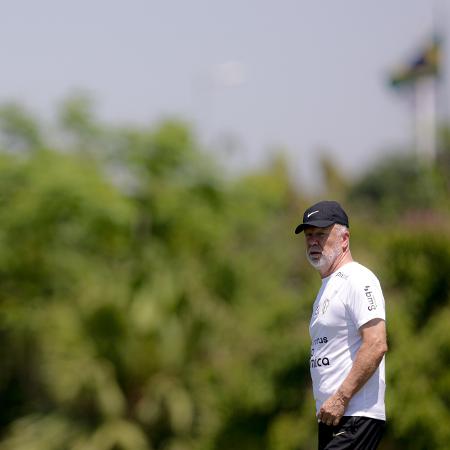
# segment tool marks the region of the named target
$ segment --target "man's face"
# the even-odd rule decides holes
[[[343,252],[342,241],[342,236],[334,225],[324,228],[309,226],[304,229],[304,231],[306,242],[306,256],[311,265],[315,268],[322,271],[327,271],[335,261]]]

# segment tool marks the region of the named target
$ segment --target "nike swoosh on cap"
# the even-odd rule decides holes
[[[310,213],[308,213],[307,218],[308,218],[312,215],[319,212],[319,210],[315,210],[317,211],[314,211]]]

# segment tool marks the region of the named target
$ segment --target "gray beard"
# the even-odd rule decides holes
[[[324,269],[328,269],[342,252],[338,244],[337,243],[336,248],[331,249],[329,254],[324,254],[322,253],[321,257],[317,260],[313,260],[308,253],[306,250],[306,256],[308,261],[315,269],[319,270]]]
[[[316,269],[321,269],[327,266],[327,265],[330,266],[332,261],[326,256],[322,254],[320,258],[317,260],[312,260],[308,253],[307,255],[307,259],[310,264]]]

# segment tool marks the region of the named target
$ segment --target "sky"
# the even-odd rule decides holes
[[[323,1],[286,0],[38,0],[1,0],[0,5],[0,54],[3,62],[0,80],[0,102],[18,101],[35,113],[51,118],[61,101],[79,89],[92,94],[99,117],[106,122],[153,125],[165,118],[176,117],[191,123],[202,145],[226,163],[229,171],[237,171],[264,165],[279,150],[285,154],[293,176],[304,189],[320,189],[319,156],[325,154],[350,178],[368,171],[381,157],[405,149],[411,141],[411,117],[406,100],[390,88],[387,82],[390,71],[400,63],[407,61],[431,34],[433,17],[438,17],[441,27],[447,29],[450,24],[450,5],[447,0],[379,0],[370,3],[357,0]]]

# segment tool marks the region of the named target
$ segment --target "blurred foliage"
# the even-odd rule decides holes
[[[307,450],[316,448],[316,427],[309,371],[309,313],[320,279],[305,261],[303,241],[292,233],[305,207],[317,199],[304,196],[293,185],[286,161],[277,157],[265,168],[228,181],[210,154],[203,152],[187,124],[170,120],[148,128],[108,126],[97,120],[90,97],[83,94],[68,98],[59,111],[57,130],[51,131],[19,105],[8,105],[0,109],[0,345],[0,448],[7,450],[214,450]],[[449,280],[450,258],[447,149],[444,144],[438,168],[425,167],[406,157],[383,163],[357,181],[346,180],[325,158],[322,163],[329,197],[338,198],[350,206],[353,254],[381,277],[387,302],[390,349],[387,360],[389,428],[382,448],[445,448],[450,438],[448,429],[450,394]]]

